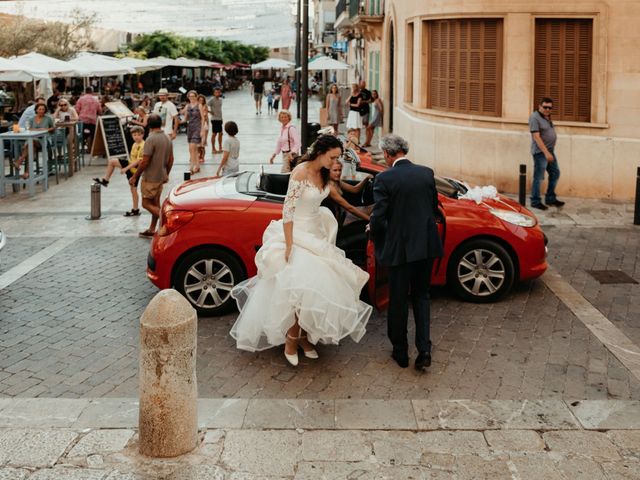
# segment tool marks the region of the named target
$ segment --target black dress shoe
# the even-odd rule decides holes
[[[407,368],[409,365],[409,361],[408,354],[406,353],[393,352],[391,356],[401,368]]]
[[[565,205],[565,202],[558,200],[556,200],[552,202],[547,202],[547,205],[549,205],[557,207],[561,207]]]
[[[415,364],[415,369],[418,370],[423,370],[431,365],[431,355],[430,353],[422,352],[424,353],[420,353],[416,359]]]
[[[532,204],[531,207],[534,208],[542,210],[548,210],[548,207],[545,205],[541,203],[537,204]]]

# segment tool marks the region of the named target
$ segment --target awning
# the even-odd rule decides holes
[[[156,63],[150,60],[145,59],[141,59],[129,57],[124,57],[116,60],[120,63],[128,67],[133,68],[137,73],[141,73],[161,69],[164,65]]]
[[[308,70],[346,70],[354,67],[350,65],[326,56],[321,56],[311,60],[308,64]],[[301,71],[301,68],[297,69]]]
[[[30,70],[38,72],[45,72],[52,77],[81,77],[86,75],[86,70],[61,60],[34,52],[24,55],[11,58],[16,60],[21,64],[27,66]]]
[[[296,65],[293,63],[282,59],[276,58],[271,58],[261,62],[251,65],[252,70],[258,70],[281,69],[286,69],[294,67]]]
[[[68,63],[80,70],[86,71],[82,76],[86,77],[93,76],[98,77],[119,75],[132,74],[136,73],[135,69],[120,62],[115,58],[87,52],[81,52],[72,59]]]
[[[35,71],[27,66],[22,64],[17,60],[11,59],[7,59],[0,57],[0,81],[11,82],[28,82],[33,80],[37,80],[45,78],[49,78],[49,74],[45,72],[41,72]]]

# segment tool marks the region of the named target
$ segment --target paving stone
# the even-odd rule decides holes
[[[636,400],[631,401],[617,400],[582,400],[577,402],[569,403],[569,407],[574,415],[585,429],[640,429],[640,401]]]
[[[335,404],[336,412],[336,428],[341,429],[402,429],[415,430],[417,425],[411,402],[410,401],[394,400],[385,401],[377,400],[336,400]]]
[[[626,458],[633,458],[640,461],[640,431],[627,431],[623,430],[619,431],[612,430],[607,432],[607,435],[612,442],[618,447],[619,452]]]
[[[198,426],[205,428],[241,428],[244,420],[248,403],[248,399],[198,399]]]
[[[285,400],[258,399],[249,401],[243,425],[244,428],[295,428],[318,429],[331,429],[335,427],[335,406],[333,401],[317,400],[303,400],[299,399]]]
[[[571,479],[605,480],[605,476],[602,468],[599,463],[589,458],[569,457],[557,462],[558,471],[562,473],[565,478]]]
[[[634,461],[619,461],[617,462],[603,462],[601,465],[607,479],[610,480],[637,480],[640,476],[640,462]]]
[[[50,399],[17,399],[13,401],[0,412],[0,427],[37,427],[41,428],[54,427],[69,427],[76,421],[83,410],[89,404],[89,400],[73,399]]]
[[[120,429],[111,429],[107,430],[95,430],[90,432],[83,436],[67,455],[68,457],[85,456],[96,454],[105,454],[119,451],[124,449],[134,434],[134,430]]]
[[[605,433],[590,431],[556,431],[543,434],[543,438],[550,450],[550,451],[568,455],[583,456],[603,460],[618,460],[621,458],[615,446]]]
[[[55,468],[38,470],[29,477],[29,480],[104,480],[107,476],[109,472],[104,470],[98,470],[74,468],[62,467],[57,467]]]
[[[490,480],[500,478],[513,478],[506,460],[502,458],[481,457],[474,455],[461,455],[456,458],[456,474],[455,478],[459,480],[474,480],[483,479]]]
[[[0,429],[0,465],[4,465],[10,457],[13,450],[18,447],[26,436],[29,431],[22,429]]]
[[[326,480],[349,479],[368,480],[376,478],[385,478],[383,477],[378,477],[377,473],[380,467],[374,463],[370,462],[324,462],[317,461],[313,462],[299,462],[294,480],[305,480],[328,479]]]
[[[168,480],[225,480],[226,477],[225,472],[221,467],[209,465],[186,465],[181,467],[169,476],[164,478]]]
[[[113,471],[107,476],[105,480],[159,480],[157,475],[146,474],[142,473],[132,472],[125,472],[125,473],[117,471]]]
[[[353,462],[364,461],[370,458],[372,454],[372,449],[371,442],[364,431],[337,431],[313,430],[311,431],[305,431],[302,435],[302,459],[305,461],[334,461],[339,462],[344,461]]]
[[[474,454],[479,455],[489,455],[489,450],[485,438],[481,432],[471,431],[435,431],[433,432],[421,432],[417,433],[417,437],[420,443],[423,452],[447,454],[460,455]]]
[[[490,406],[487,402],[477,402],[468,400],[435,401],[427,400],[412,400],[414,408],[418,427],[421,430],[458,429],[470,429],[480,430],[500,427],[495,420],[493,413]]]
[[[232,430],[227,432],[224,444],[224,450],[221,458],[223,466],[231,470],[252,474],[269,475],[293,476],[295,472],[295,466],[300,453],[300,437],[296,432],[288,431],[262,431],[246,430],[236,431]]]
[[[541,437],[536,431],[528,430],[488,430],[483,433],[490,448],[493,452],[505,453],[512,452],[526,452],[530,453],[541,452],[545,451],[545,444]]]
[[[369,438],[373,445],[373,454],[377,462],[385,466],[416,465],[420,465],[423,452],[422,447],[415,433],[411,432],[384,432],[370,432]]]
[[[58,429],[56,430],[31,430],[27,431],[25,436],[21,439],[20,443],[13,448],[8,455],[7,463],[11,466],[22,467],[31,467],[40,468],[53,466],[61,456],[77,437],[77,433],[73,431]]]
[[[22,480],[26,479],[31,472],[29,470],[12,468],[8,467],[9,468],[0,468],[0,480]]]
[[[73,425],[74,428],[137,428],[138,424],[139,403],[137,399],[100,399],[92,400]]]

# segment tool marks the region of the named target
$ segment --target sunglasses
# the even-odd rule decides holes
[[[548,110],[552,110],[554,108],[551,106],[542,106],[542,109]]]

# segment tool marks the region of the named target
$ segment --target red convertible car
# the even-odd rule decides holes
[[[161,225],[151,244],[147,268],[147,276],[159,289],[174,288],[183,294],[201,315],[219,315],[235,307],[235,302],[230,293],[233,286],[256,273],[254,257],[261,244],[263,232],[270,221],[281,218],[282,206],[288,183],[288,175],[243,172],[235,175],[219,178],[206,178],[188,181],[174,188],[162,206]],[[509,198],[502,197],[477,204],[473,201],[457,198],[468,190],[464,185],[453,179],[436,177],[440,216],[438,224],[446,255],[435,263],[432,275],[432,285],[447,285],[463,300],[475,302],[492,302],[506,294],[515,282],[538,277],[546,271],[546,238],[533,214]],[[365,233],[366,222],[356,221],[339,229],[337,243],[355,263],[368,271],[371,276],[365,294],[374,306],[383,310],[387,303],[387,275],[385,269],[376,267],[373,245]],[[344,195],[352,205],[364,206],[373,204],[372,189],[370,184],[359,196]],[[376,174],[386,167],[370,162],[359,162],[359,172]]]

